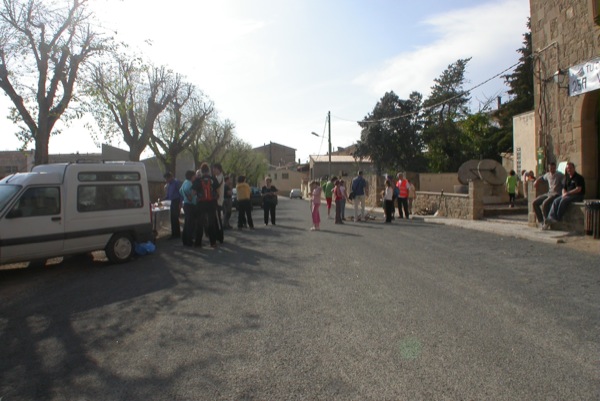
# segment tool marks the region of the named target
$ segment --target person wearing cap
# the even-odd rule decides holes
[[[170,239],[177,239],[181,237],[181,232],[179,218],[180,218],[181,198],[179,190],[182,184],[175,178],[171,172],[166,172],[164,176],[166,182],[165,187],[165,200],[170,200],[170,211],[171,231],[171,235]]]

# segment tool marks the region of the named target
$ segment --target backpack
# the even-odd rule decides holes
[[[212,177],[208,176],[203,176],[197,180],[194,186],[194,190],[196,191],[197,195],[197,200],[206,202],[214,200],[217,198],[216,193],[213,188],[213,182]]]

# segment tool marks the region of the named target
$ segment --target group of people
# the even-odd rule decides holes
[[[532,205],[537,218],[541,225],[542,230],[549,230],[552,224],[561,220],[564,215],[569,204],[573,202],[579,202],[583,201],[585,193],[585,181],[583,177],[577,173],[574,163],[567,162],[564,175],[557,170],[556,163],[553,162],[548,165],[548,171],[534,182],[536,189],[543,180],[548,184],[548,192],[539,196],[533,200]]]
[[[233,195],[232,176],[223,174],[221,163],[214,163],[211,168],[207,163],[202,163],[200,167],[196,172],[189,170],[185,172],[185,180],[182,184],[169,172],[164,175],[165,181],[165,200],[170,201],[171,239],[181,239],[184,246],[190,246],[201,247],[204,234],[208,237],[211,248],[217,247],[217,241],[224,243],[224,230],[233,228],[230,223],[233,206]],[[237,176],[236,190],[238,217],[237,226],[239,230],[245,227],[254,228],[252,216],[251,189],[246,180],[246,176]],[[262,188],[262,198],[265,225],[269,224],[269,217],[271,224],[275,225],[276,220],[277,188],[272,185],[271,179],[267,177]],[[184,214],[183,231],[180,226],[180,215],[182,206]]]
[[[344,224],[347,199],[351,201],[354,207],[354,221],[359,222],[367,219],[365,212],[366,199],[369,195],[369,186],[363,175],[363,171],[358,171],[358,175],[352,179],[349,193],[346,187],[345,181],[334,176],[322,183],[316,180],[312,181],[309,186],[311,202],[312,230],[320,230],[320,208],[322,196],[325,196],[328,218],[331,219],[333,201],[335,203],[335,209],[334,214],[335,224]],[[409,219],[412,202],[416,194],[414,186],[405,178],[403,173],[398,173],[396,182],[390,175],[386,176],[385,188],[382,194],[386,223],[390,223],[394,218],[394,201],[398,203],[399,217]]]
[[[543,175],[535,179],[533,172],[524,172],[523,176],[524,194],[527,194],[526,186],[528,181],[533,181],[535,189],[541,184],[544,180],[548,186],[548,192],[537,197],[531,202],[536,215],[537,219],[544,231],[550,229],[552,224],[561,220],[569,204],[573,202],[581,202],[585,194],[585,181],[583,177],[577,173],[574,163],[568,162],[565,169],[565,175],[557,170],[557,163],[553,162],[548,165],[548,171]],[[509,195],[509,201],[510,207],[514,207],[517,184],[517,180],[515,171],[511,170],[506,181],[506,189]]]

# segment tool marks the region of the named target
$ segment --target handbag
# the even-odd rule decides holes
[[[352,191],[351,190],[348,196],[348,199],[351,200],[353,200],[355,196],[354,192]]]

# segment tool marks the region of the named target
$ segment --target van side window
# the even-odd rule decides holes
[[[108,184],[102,185],[98,185],[79,185],[77,193],[77,210],[80,212],[87,212],[111,210],[139,208],[143,205],[141,184]]]
[[[20,198],[9,214],[14,217],[27,217],[38,216],[55,215],[60,214],[60,191],[58,187],[33,187],[26,190]]]

